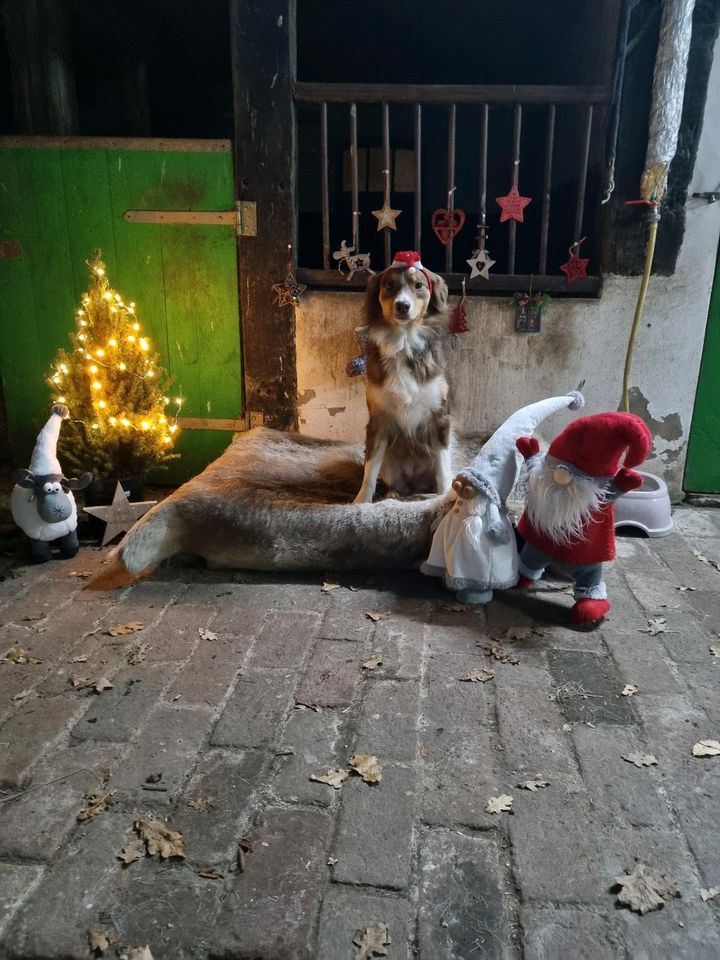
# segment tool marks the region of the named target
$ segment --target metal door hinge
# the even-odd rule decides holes
[[[264,414],[256,412],[251,412],[240,418],[203,418],[179,417],[177,421],[180,428],[186,430],[213,430],[239,432],[244,432],[264,425]]]
[[[232,226],[238,236],[257,237],[257,218],[256,201],[237,201],[233,211],[181,211],[159,210],[127,210],[124,214],[124,220],[129,223],[182,224]]]

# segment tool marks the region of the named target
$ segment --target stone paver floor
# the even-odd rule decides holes
[[[720,510],[679,508],[674,535],[662,540],[623,539],[607,577],[614,612],[597,630],[581,633],[566,626],[571,597],[561,583],[547,583],[535,594],[502,594],[485,610],[452,609],[452,597],[420,575],[336,577],[341,588],[322,593],[322,577],[272,576],[171,567],[121,593],[83,592],[83,576],[101,563],[103,552],[86,548],[72,562],[17,568],[0,583],[2,651],[21,647],[41,663],[0,663],[0,958],[89,958],[88,929],[109,933],[108,958],[147,944],[155,958],[353,959],[355,931],[376,924],[388,925],[388,958],[526,958],[530,960],[720,958],[719,897],[704,901],[700,890],[720,886],[720,757],[693,758],[695,742],[720,738],[719,655],[720,572],[692,552],[720,561]],[[612,884],[639,859],[662,872],[679,887],[682,896],[644,917],[618,907]],[[134,823],[159,820],[182,835],[186,859],[133,858],[141,847]],[[346,765],[353,753],[376,755],[383,779],[373,786],[352,775],[337,789],[308,778]],[[510,794],[513,813],[487,814],[488,799]],[[485,653],[495,639],[520,662],[501,662]],[[92,794],[106,798],[96,816],[77,821]],[[495,671],[484,684],[458,680],[477,666]],[[654,754],[658,765],[639,767],[621,758],[631,753]],[[107,678],[113,688],[72,685],[72,678]],[[135,633],[110,636],[110,627],[136,622],[145,625]],[[538,774],[550,785],[534,792],[517,786]],[[659,616],[665,630],[643,632]],[[635,696],[622,696],[626,683],[638,686]],[[376,669],[362,668],[374,656],[383,661]]]

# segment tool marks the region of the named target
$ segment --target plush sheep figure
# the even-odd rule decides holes
[[[52,407],[50,418],[38,435],[29,470],[22,469],[15,472],[15,484],[11,497],[11,511],[14,521],[29,538],[33,562],[41,563],[51,559],[51,543],[57,543],[62,558],[74,557],[79,549],[77,534],[77,510],[72,491],[86,487],[92,480],[92,474],[86,473],[79,479],[64,478],[57,456],[57,443],[62,421],[70,415],[66,405],[57,404]]]

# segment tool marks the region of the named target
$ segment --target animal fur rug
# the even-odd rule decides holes
[[[164,560],[178,553],[202,556],[210,567],[285,571],[359,569],[406,569],[418,565],[428,554],[432,530],[448,500],[445,495],[413,500],[386,499],[372,504],[351,505],[363,475],[363,445],[312,439],[296,434],[258,428],[238,436],[222,456],[139,519],[112,554],[112,560],[86,585],[91,589],[112,589],[148,573]]]

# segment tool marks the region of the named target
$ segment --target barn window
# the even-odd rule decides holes
[[[317,286],[348,286],[333,255],[343,242],[357,253],[369,253],[373,269],[383,268],[397,249],[418,248],[427,266],[445,275],[454,290],[469,273],[472,253],[484,245],[494,262],[487,280],[477,276],[468,288],[481,293],[510,293],[530,283],[554,293],[594,296],[601,290],[601,195],[603,187],[604,131],[609,107],[619,4],[611,0],[599,19],[594,5],[564,3],[518,2],[502,10],[459,3],[414,2],[412,15],[398,16],[391,4],[364,3],[361,23],[338,30],[339,15],[328,25],[318,0],[309,0],[298,9],[299,64],[295,95],[298,136],[298,263],[302,280]],[[432,227],[434,211],[460,208],[466,216],[460,230],[444,246]],[[513,186],[532,201],[522,211],[523,221],[499,221],[502,211],[495,198],[506,196]],[[589,260],[588,277],[569,284],[561,268],[573,250]],[[397,215],[395,230],[379,230],[373,211],[382,208],[386,194]],[[460,214],[435,218],[435,227],[459,226]],[[365,284],[359,274],[349,284]]]

